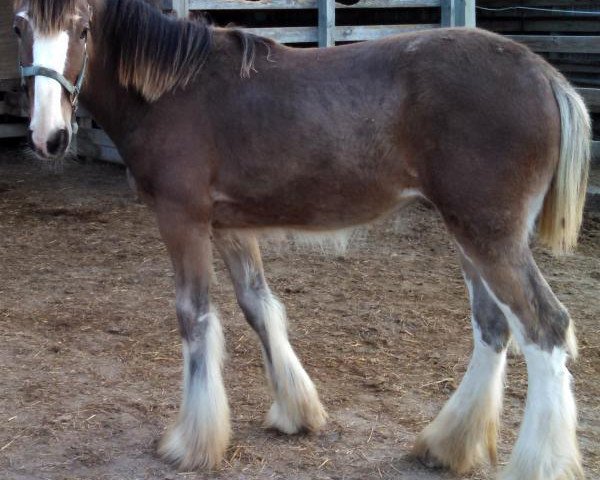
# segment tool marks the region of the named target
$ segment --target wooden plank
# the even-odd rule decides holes
[[[116,148],[113,142],[108,136],[102,129],[80,126],[78,137],[84,138],[98,145],[108,146],[109,147]]]
[[[578,88],[577,91],[583,98],[589,110],[593,112],[600,112],[600,88]]]
[[[595,166],[600,166],[600,141],[592,141],[591,149],[592,157],[592,166],[597,167]]]
[[[88,115],[89,116],[78,116],[77,120],[79,129],[77,135],[73,139],[73,148],[76,153],[77,151],[79,155],[87,160],[92,160],[95,158],[92,156],[86,156],[79,154],[80,150],[80,142],[85,141],[87,135],[93,126],[93,122],[92,117]],[[95,143],[91,137],[90,140],[91,143]]]
[[[335,30],[335,41],[353,41],[370,40],[380,38],[391,35],[413,31],[435,28],[439,28],[439,24],[409,24],[411,25],[359,26],[337,26]],[[244,30],[257,35],[267,37],[275,40],[281,43],[316,43],[318,39],[317,31],[317,27],[270,27],[268,28],[248,28]]]
[[[478,1],[478,6],[491,7],[497,8],[517,6],[521,5],[531,7],[560,7],[564,9],[568,9],[581,8],[590,9],[598,8],[598,0],[488,0],[482,1]]]
[[[591,54],[563,53],[550,53],[546,56],[550,59],[551,63],[557,63],[561,62],[573,64],[586,65],[595,65],[600,67],[600,56]]]
[[[600,32],[600,15],[597,19],[589,18],[575,18],[550,20],[542,19],[523,20],[521,19],[512,19],[478,18],[478,26],[487,30],[491,30],[498,33],[503,32],[532,32],[575,33],[587,33]]]
[[[440,15],[440,19],[441,27],[450,27],[452,22],[452,7],[453,3],[452,0],[442,0],[441,3]]]
[[[318,39],[317,31],[317,27],[265,27],[261,28],[246,28],[244,30],[257,35],[269,38],[281,43],[291,44],[298,43],[316,43]]]
[[[466,26],[470,27],[474,27],[476,23],[475,4],[475,0],[443,0],[441,6],[441,25],[444,27],[462,27]]]
[[[507,37],[526,45],[533,50],[537,52],[593,53],[600,53],[600,36],[571,36],[549,35],[510,35]]]
[[[0,138],[13,138],[22,137],[26,136],[28,127],[26,124],[0,124]]]
[[[18,117],[28,117],[28,112],[25,107],[27,103],[22,101],[22,93],[19,91],[6,91],[4,94],[4,101],[3,99],[2,113],[8,115]]]
[[[594,89],[600,89],[600,77],[584,74],[580,74],[570,73],[568,79],[573,83],[579,85],[583,87]]]
[[[443,0],[359,0],[356,4],[348,5],[336,3],[336,8],[341,9],[377,8],[433,8],[440,7]]]
[[[275,9],[279,10],[292,9],[313,9],[317,7],[317,0],[260,0],[256,1],[240,0],[189,0],[190,10],[244,10]]]
[[[454,0],[458,3],[457,9],[457,13],[455,26],[460,27],[475,27],[476,23],[476,19],[475,0]]]
[[[591,74],[596,75],[600,78],[600,66],[594,65],[576,64],[557,62],[555,61],[551,63],[562,72],[573,73],[587,73]]]
[[[190,4],[189,0],[172,0],[172,11],[175,13],[177,17],[182,18],[187,18],[189,14]]]
[[[589,185],[587,189],[586,199],[585,203],[585,207],[584,207],[586,211],[595,212],[600,212],[600,187],[593,185]]]
[[[454,19],[454,0],[442,0],[441,7],[441,18],[440,22],[442,27],[451,27]]]
[[[334,0],[318,0],[318,43],[319,47],[331,47],[335,45],[335,4]]]
[[[12,79],[18,77],[18,48],[17,39],[13,31],[13,15],[12,2],[8,0],[2,0],[0,3],[0,79]]]
[[[19,89],[20,87],[20,79],[17,73],[17,76],[13,78],[1,79],[0,80],[0,91],[14,91]]]
[[[26,118],[29,114],[19,106],[21,105],[15,105],[10,101],[2,100],[4,101],[0,101],[0,115],[6,115],[14,117]]]
[[[250,10],[267,9],[276,10],[299,9],[316,9],[318,0],[260,0],[256,1],[242,0],[189,0],[189,10]],[[440,6],[442,0],[359,0],[356,4],[348,5],[336,3],[336,8],[341,9],[374,8],[434,8]]]
[[[337,26],[335,35],[336,41],[360,41],[373,40],[389,36],[413,31],[424,30],[439,28],[439,24],[411,24],[409,25],[383,25],[361,26]]]
[[[483,10],[481,4],[478,4],[478,14],[482,17],[493,19],[509,18],[520,19],[526,21],[543,18],[555,20],[562,19],[583,20],[587,19],[590,20],[597,19],[600,14],[600,8],[597,6],[590,8],[556,7],[533,7],[523,4],[524,8],[519,8],[488,10]],[[584,12],[592,12],[595,14],[588,14]],[[513,6],[518,7],[519,5],[515,3]]]
[[[77,147],[77,154],[81,156],[88,157],[113,163],[124,164],[117,150],[114,146],[98,145],[84,133],[84,135],[78,134]]]

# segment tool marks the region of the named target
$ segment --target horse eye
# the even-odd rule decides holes
[[[88,34],[88,30],[89,30],[86,26],[82,31],[81,36],[80,34],[80,39],[84,40],[87,39]]]
[[[14,26],[13,29],[15,34],[19,37],[21,37],[21,31],[18,26]]]

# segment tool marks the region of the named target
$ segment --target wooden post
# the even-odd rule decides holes
[[[189,0],[172,0],[172,9],[175,14],[179,18],[188,18],[189,14]]]
[[[441,27],[476,27],[475,0],[442,0],[441,7]]]
[[[79,131],[85,129],[90,130],[93,126],[93,121],[89,114],[87,111],[82,114],[84,115],[78,118],[77,119]],[[87,161],[91,161],[95,158],[84,154],[79,141],[79,132],[73,139],[73,146],[74,150],[82,160]]]
[[[318,0],[318,43],[319,47],[329,47],[335,45],[335,0]]]

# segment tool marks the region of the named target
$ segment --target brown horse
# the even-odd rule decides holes
[[[581,98],[557,71],[522,45],[476,29],[440,29],[329,49],[293,49],[239,31],[168,18],[139,0],[17,0],[15,7],[15,29],[21,40],[23,73],[31,104],[31,142],[42,158],[61,157],[70,142],[73,110],[85,72],[81,100],[114,141],[135,178],[140,193],[153,208],[176,273],[177,313],[183,342],[184,384],[180,416],[161,444],[160,451],[182,468],[213,467],[222,459],[230,434],[229,411],[221,371],[224,337],[209,295],[213,244],[227,263],[241,309],[262,342],[265,367],[275,398],[266,423],[286,433],[319,429],[327,418],[316,391],[287,339],[285,312],[265,280],[256,236],[276,230],[327,234],[371,222],[413,198],[424,197],[436,206],[457,244],[473,310],[474,354],[462,383],[436,419],[422,432],[415,449],[421,458],[462,472],[495,455],[496,432],[501,405],[506,348],[512,333],[527,360],[529,383],[524,419],[505,479],[542,480],[571,479],[583,475],[576,439],[576,410],[566,363],[576,348],[571,319],[537,268],[527,242],[539,215],[541,241],[560,252],[574,247],[580,225],[589,158],[590,121]]]

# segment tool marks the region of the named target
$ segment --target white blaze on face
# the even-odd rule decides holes
[[[36,76],[34,80],[34,102],[30,127],[32,131],[32,138],[35,145],[44,152],[46,152],[46,144],[52,134],[58,130],[67,128],[67,123],[63,117],[62,102],[62,87],[56,80],[42,76]],[[41,35],[35,31],[33,46],[33,64],[54,70],[60,74],[64,74],[69,43],[69,37],[66,31],[51,35]]]

